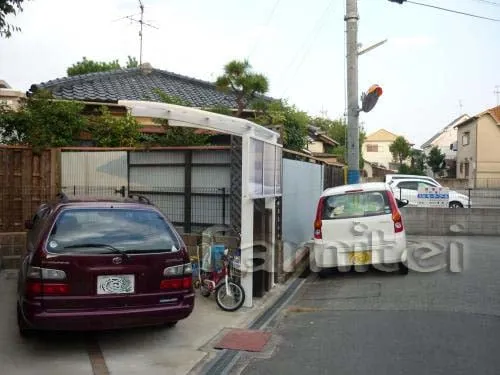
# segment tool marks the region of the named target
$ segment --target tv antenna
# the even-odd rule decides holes
[[[156,29],[160,29],[159,28],[151,24],[144,21],[144,8],[145,8],[143,3],[142,0],[139,0],[140,14],[140,19],[133,18],[138,15],[137,14],[126,16],[119,19],[117,20],[125,19],[129,19],[130,21],[138,23],[140,26],[139,34],[140,42],[140,44],[139,65],[142,65],[143,45],[143,30],[144,26],[149,27]]]
[[[500,104],[500,85],[496,85],[495,88],[494,93],[496,96],[497,102],[497,106],[499,106]]]

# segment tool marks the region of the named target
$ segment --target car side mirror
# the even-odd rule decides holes
[[[32,220],[26,220],[24,224],[25,229],[30,230],[33,228],[33,224]]]
[[[397,204],[398,208],[400,208],[404,207],[409,204],[409,200],[405,199],[399,200],[401,199],[395,199],[397,200]]]

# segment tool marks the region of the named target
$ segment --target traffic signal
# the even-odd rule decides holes
[[[403,2],[407,1],[405,0],[389,0],[390,2],[394,2],[399,4],[403,4]]]

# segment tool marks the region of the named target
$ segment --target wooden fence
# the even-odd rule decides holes
[[[19,232],[24,230],[24,221],[32,215],[40,203],[49,199],[57,193],[60,187],[60,150],[52,149],[36,153],[29,147],[11,146],[0,146],[0,233],[13,232]]]

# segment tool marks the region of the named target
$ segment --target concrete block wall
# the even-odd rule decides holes
[[[0,269],[4,268],[7,269],[15,269],[19,268],[21,256],[24,252],[26,248],[26,232],[14,232],[12,233],[0,233]]]
[[[460,209],[438,208],[404,207],[401,210],[407,234],[414,235],[428,235],[432,236],[449,235],[472,235],[495,236],[500,236],[500,209],[496,208],[481,209],[483,208]]]

